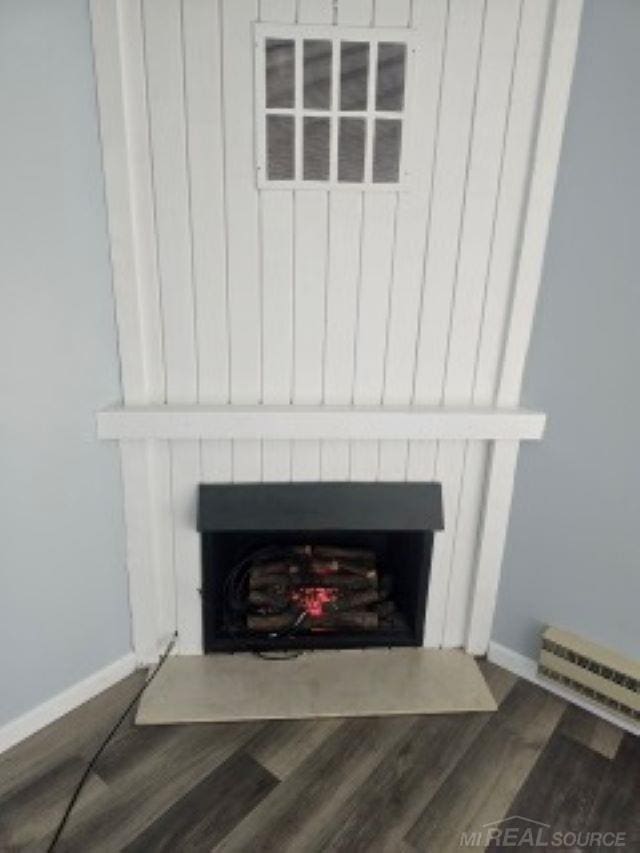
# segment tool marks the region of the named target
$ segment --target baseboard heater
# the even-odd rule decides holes
[[[543,632],[538,671],[540,675],[579,693],[583,696],[634,723],[640,722],[640,663],[631,660],[615,652],[567,631],[549,627]]]

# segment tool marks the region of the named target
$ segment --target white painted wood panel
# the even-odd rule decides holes
[[[184,649],[200,647],[192,624],[200,608],[192,590],[199,572],[199,552],[193,532],[193,503],[197,482],[320,480],[440,480],[445,490],[446,531],[436,539],[427,621],[427,644],[486,647],[508,513],[515,442],[542,434],[543,416],[497,409],[484,420],[482,410],[456,414],[456,406],[517,406],[543,255],[580,15],[579,0],[127,0],[92,0],[93,32],[125,405],[181,404],[165,410],[160,423],[143,412],[100,418],[100,433],[123,436],[133,609],[146,606],[139,592],[144,577],[152,612],[137,619],[136,650],[144,656],[177,619],[184,629]],[[413,98],[405,123],[405,144],[417,151],[407,192],[258,190],[255,171],[254,26],[255,21],[414,28]],[[421,420],[420,407],[444,405],[453,419],[433,415]],[[177,600],[161,591],[175,571]],[[230,404],[221,420],[205,404]],[[364,414],[354,402],[374,405]]]
[[[161,300],[153,191],[153,180],[149,128],[147,116],[148,104],[142,9],[142,0],[118,3],[123,67],[126,90],[125,106],[127,123],[127,140],[130,160],[129,181],[136,268],[137,287],[131,287],[133,294],[137,291],[140,307],[141,335],[145,372],[146,398],[161,402],[166,401],[166,381],[163,322],[161,312]]]
[[[475,372],[474,401],[481,405],[490,405],[495,401],[510,305],[510,296],[519,246],[531,157],[535,141],[534,137],[548,32],[547,28],[551,5],[550,0],[524,0],[512,86],[490,259],[480,343]]]
[[[471,402],[474,373],[481,326],[488,267],[504,146],[504,139],[520,20],[521,3],[510,0],[488,0],[487,4],[473,121],[473,129],[466,182],[463,219],[461,227],[444,384],[444,400],[446,404],[459,405]]]
[[[158,611],[158,601],[151,560],[152,541],[149,514],[149,480],[150,474],[146,443],[141,441],[123,441],[120,445],[125,517],[127,521],[126,530],[126,550],[129,585],[129,599],[132,617],[132,641],[138,659],[142,661],[152,661],[157,657],[159,636]]]
[[[174,0],[143,0],[150,133],[162,308],[163,316],[167,402],[195,402],[197,398],[198,371],[195,332],[195,311],[192,272],[190,210],[184,93],[183,42],[181,8]]]
[[[206,403],[226,403],[229,399],[229,352],[226,250],[224,129],[225,119],[222,101],[220,10],[217,0],[183,0],[185,91],[193,256],[193,279],[196,308],[195,327],[198,352],[198,401]]]
[[[422,404],[438,404],[442,398],[447,345],[465,199],[467,171],[478,75],[485,5],[474,0],[451,0],[442,89],[442,96],[434,179],[432,206],[424,277],[419,338],[415,371],[414,402]]]
[[[194,613],[201,613],[200,589],[201,583],[200,558],[200,537],[196,528],[197,486],[201,479],[200,446],[196,441],[172,441],[171,446],[171,477],[173,508],[172,518],[174,531],[173,541],[174,547],[175,581],[177,609],[178,649],[183,654],[198,653],[202,648],[202,620],[194,617]]]
[[[259,218],[258,197],[255,185],[253,106],[254,91],[252,23],[257,20],[257,0],[222,0],[222,70],[225,129],[226,219],[229,314],[231,402],[238,404],[259,402],[261,397],[262,374],[261,355],[261,303],[262,281],[258,224]]]

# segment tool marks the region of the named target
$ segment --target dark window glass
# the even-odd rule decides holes
[[[406,61],[406,45],[401,43],[389,43],[381,42],[378,46],[377,79],[376,109],[387,111],[402,111],[404,104],[405,71]]]
[[[293,180],[295,175],[294,160],[294,116],[286,115],[271,114],[266,117],[267,176],[269,180]]]
[[[271,108],[294,108],[294,83],[295,77],[294,70],[295,44],[293,40],[273,39],[266,39],[266,107]]]
[[[400,150],[401,146],[402,121],[393,119],[375,119],[375,130],[373,156],[373,181],[378,183],[389,182],[394,183],[399,181]]]
[[[332,42],[327,40],[304,40],[303,62],[304,84],[304,107],[308,109],[329,109],[331,104],[331,72]]]
[[[354,42],[342,41],[341,45],[340,66],[340,109],[345,110],[367,110],[367,95],[369,60],[369,44],[365,42]]]
[[[325,181],[329,179],[330,173],[329,161],[330,157],[330,123],[329,118],[305,117],[303,128],[304,165],[303,174],[305,180]]]
[[[339,126],[338,153],[338,181],[361,183],[364,179],[365,133],[366,124],[363,118],[341,118]]]

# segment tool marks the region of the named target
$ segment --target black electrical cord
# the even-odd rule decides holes
[[[173,649],[177,638],[177,632],[175,632],[153,671],[119,717],[99,746],[88,763],[73,792],[66,809],[57,827],[54,835],[47,849],[47,853],[54,851],[75,805],[86,782],[98,759],[126,717],[158,673]]]

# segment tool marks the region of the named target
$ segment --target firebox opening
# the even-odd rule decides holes
[[[302,648],[333,648],[422,645],[433,535],[443,527],[440,485],[436,484],[397,483],[298,483],[288,484],[201,486],[198,519],[202,545],[202,609],[205,652]]]
[[[331,531],[305,530],[273,533],[251,531],[211,533],[203,535],[203,609],[206,651],[279,648],[327,648],[381,645],[421,645],[432,534],[427,531]]]

